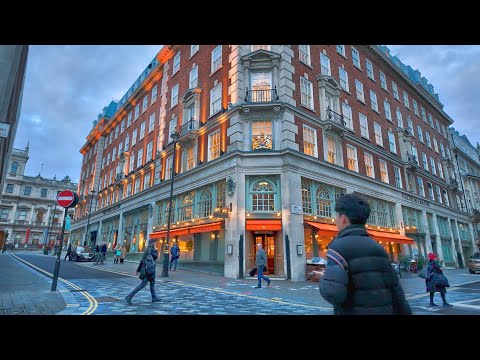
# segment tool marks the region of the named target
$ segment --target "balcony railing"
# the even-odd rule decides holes
[[[449,187],[453,190],[457,190],[459,187],[458,183],[456,179],[450,178],[448,183]]]
[[[413,170],[418,168],[419,164],[416,156],[407,152],[407,167],[409,167],[409,169]]]
[[[474,222],[480,222],[480,210],[476,209],[473,209],[473,214]]]
[[[328,107],[327,110],[327,120],[329,120],[335,123],[344,127],[346,126],[346,122],[345,122],[342,114],[339,114],[334,111]]]
[[[196,121],[193,119],[192,119],[188,121],[188,122],[181,126],[180,131],[180,137],[184,136],[185,135],[191,131],[198,129],[198,125],[196,128]]]
[[[272,88],[274,89],[254,90],[249,90],[247,87],[246,91],[245,102],[268,102],[277,101],[279,100],[279,96],[278,96],[276,87]]]

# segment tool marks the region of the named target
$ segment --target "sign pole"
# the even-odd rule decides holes
[[[64,234],[66,222],[66,216],[68,216],[68,210],[67,206],[64,210],[64,215],[62,229],[60,239],[60,244],[57,251],[57,258],[56,260],[54,272],[52,284],[51,291],[56,291],[58,279],[60,264],[61,248],[62,250]]]

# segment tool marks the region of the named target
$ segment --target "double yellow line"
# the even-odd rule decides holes
[[[89,307],[80,315],[90,315],[94,313],[98,306],[98,303],[94,297],[86,291],[81,289],[81,288],[65,279],[58,277],[58,280],[61,281],[76,290],[80,290],[79,292],[85,297],[86,297],[89,302]],[[53,279],[53,274],[50,273],[38,267],[33,264],[28,262],[13,254],[9,254],[15,258],[19,261],[36,270],[44,274]]]

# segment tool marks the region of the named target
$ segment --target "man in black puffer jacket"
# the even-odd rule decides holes
[[[327,264],[324,276],[319,282],[319,289],[322,296],[334,306],[334,315],[411,315],[412,313],[396,274],[391,266],[391,262],[384,248],[374,240],[370,238],[365,228],[366,222],[370,214],[370,207],[367,201],[355,194],[347,194],[338,199],[335,206],[337,227],[339,232],[336,238],[329,244],[327,254]]]

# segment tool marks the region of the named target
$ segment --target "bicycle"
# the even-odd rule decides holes
[[[106,260],[106,258],[105,254],[101,253],[96,253],[95,256],[93,264],[96,265],[98,265],[100,263],[103,265]]]

